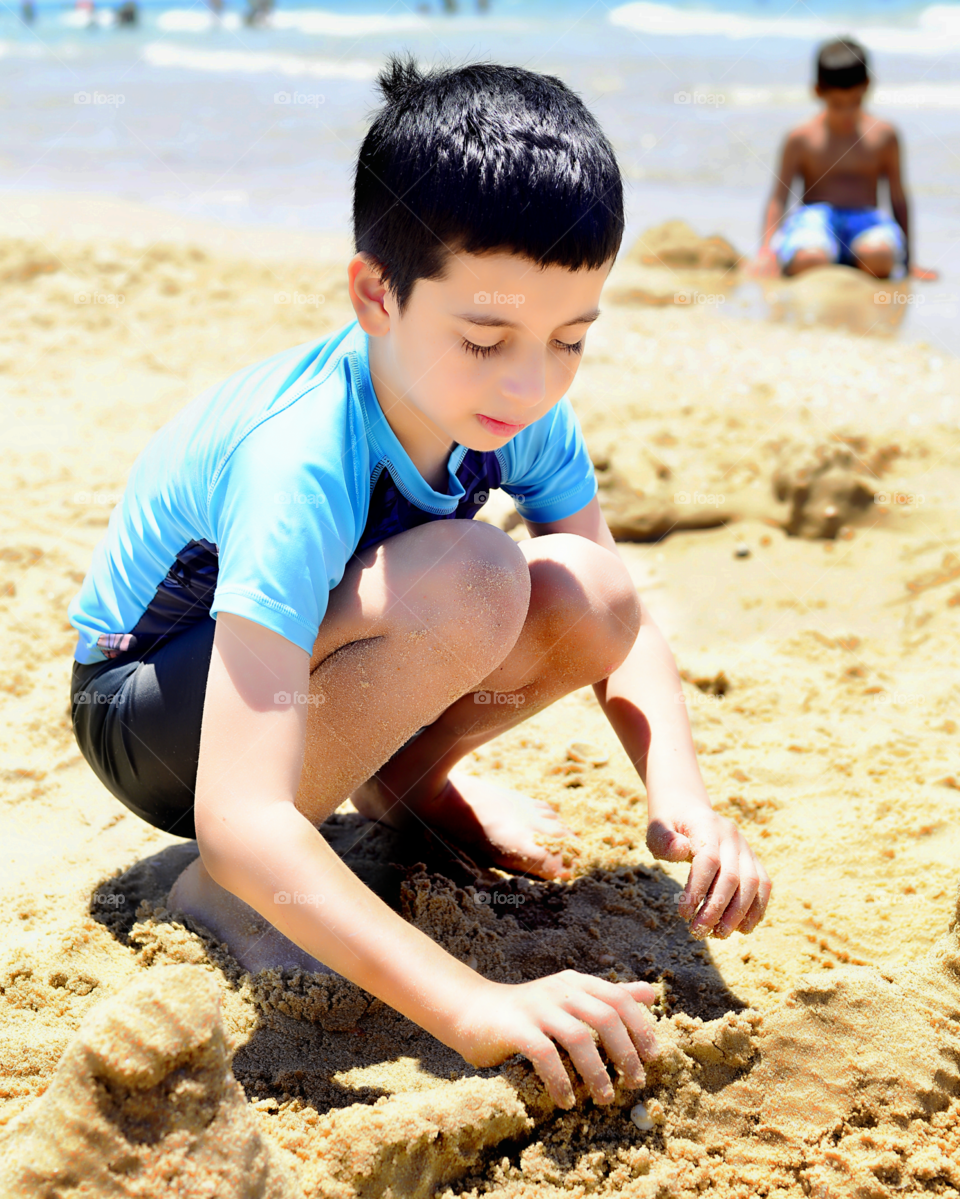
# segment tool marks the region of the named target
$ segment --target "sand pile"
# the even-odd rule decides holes
[[[293,1174],[280,1160],[274,1145],[262,1135],[230,1070],[219,1012],[218,988],[205,972],[195,967],[181,966],[147,973],[89,1015],[62,1058],[44,1098],[8,1130],[0,1144],[0,1186],[5,1194],[25,1196],[97,1194],[103,1196],[154,1196],[166,1193],[292,1199],[298,1192]]]
[[[845,328],[857,333],[874,336],[890,336],[901,325],[912,297],[911,281],[881,281],[872,278],[856,268],[839,265],[830,265],[809,270],[794,278],[777,279],[765,284],[763,290],[773,318],[801,325],[815,324]]]
[[[702,304],[723,305],[739,282],[739,270],[743,261],[733,246],[719,235],[701,237],[683,220],[672,220],[646,230],[621,257],[613,268],[607,289],[608,295],[618,302],[659,306],[669,305],[696,306]]]
[[[101,1178],[108,1146],[127,1154],[126,1193],[163,1170],[185,1169],[184,1145],[214,1178],[224,1128],[268,1179],[292,1175],[306,1196],[444,1193],[752,1196],[960,1194],[956,942],[941,935],[954,914],[960,834],[956,649],[960,603],[960,541],[953,508],[960,474],[960,366],[927,348],[723,318],[715,311],[620,307],[609,296],[573,394],[594,458],[631,490],[713,526],[622,549],[635,581],[678,655],[704,777],[718,809],[739,821],[777,884],[769,917],[751,938],[694,943],[675,912],[685,868],[655,864],[645,846],[644,790],[588,688],[477,751],[464,766],[553,803],[583,838],[582,872],[569,886],[474,874],[428,837],[410,841],[364,823],[346,804],[323,832],[360,877],[453,953],[493,979],[520,979],[567,967],[654,983],[662,1054],[643,1094],[620,1093],[612,1107],[555,1112],[523,1062],[480,1072],[346,980],[270,970],[251,979],[201,928],[180,923],[165,906],[166,892],[196,848],[146,827],[108,796],[78,755],[66,715],[73,637],[64,616],[134,456],[152,431],[210,381],[346,321],[341,264],[230,261],[201,247],[38,246],[6,244],[0,381],[8,414],[0,477],[0,629],[8,657],[1,692],[0,1125],[12,1135],[11,1167],[59,1160],[45,1133],[69,1106],[78,1154],[61,1166]],[[120,1029],[133,1004],[152,1015],[134,1031],[160,1072],[109,1107],[94,1080],[122,1074]],[[841,519],[826,511],[860,485],[872,500]],[[124,302],[75,303],[74,292],[124,297]],[[628,1114],[639,1099],[653,1127],[641,1130]],[[153,1088],[176,1101],[136,1105]],[[592,742],[598,754],[568,753],[571,742]],[[325,302],[276,302],[297,292]]]

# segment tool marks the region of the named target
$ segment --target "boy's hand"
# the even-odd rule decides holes
[[[781,271],[776,256],[769,246],[764,246],[759,250],[755,259],[749,264],[747,274],[756,278],[765,278],[780,277]]]
[[[479,1067],[497,1065],[516,1052],[529,1058],[556,1105],[570,1108],[575,1100],[573,1088],[554,1041],[565,1047],[596,1103],[611,1103],[615,1092],[590,1030],[595,1028],[610,1059],[614,1062],[629,1088],[641,1087],[646,1079],[641,1060],[654,1058],[658,1050],[648,1017],[639,1004],[651,1004],[656,996],[648,983],[640,982],[614,984],[599,978],[569,970],[526,983],[510,985],[477,980],[482,984],[461,1012],[458,1034],[449,1042],[470,1064]]]
[[[763,917],[773,887],[766,872],[735,823],[717,814],[707,803],[701,801],[673,813],[661,809],[650,821],[646,844],[655,857],[672,862],[692,861],[691,871],[678,907],[679,914],[686,920],[693,919],[689,932],[701,940],[711,933],[723,939],[736,930],[751,933]]]

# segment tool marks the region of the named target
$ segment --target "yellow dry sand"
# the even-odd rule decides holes
[[[479,1071],[345,980],[272,971],[251,978],[200,929],[177,922],[163,905],[170,885],[196,848],[145,826],[101,787],[76,751],[67,706],[74,636],[64,616],[138,449],[187,399],[236,368],[339,327],[348,317],[342,260],[230,257],[200,242],[129,244],[0,242],[0,378],[6,411],[0,479],[0,630],[5,653],[0,695],[0,944],[0,1194],[153,1196],[581,1195],[750,1197],[960,1195],[960,992],[956,919],[960,800],[956,665],[960,604],[958,362],[931,348],[730,319],[706,306],[655,308],[608,303],[573,393],[603,485],[603,505],[636,542],[621,547],[642,595],[676,650],[704,774],[717,807],[740,822],[776,882],[769,917],[751,937],[695,943],[675,914],[684,867],[655,865],[644,845],[644,791],[588,689],[572,695],[479,751],[466,766],[555,803],[585,841],[581,874],[568,886],[489,875],[478,883],[437,844],[373,829],[345,804],[324,832],[362,878],[453,953],[493,979],[520,980],[567,967],[656,983],[660,1054],[642,1094],[619,1092],[614,1105],[555,1112],[523,1062]],[[643,1132],[628,1117],[641,1099],[654,1126]]]

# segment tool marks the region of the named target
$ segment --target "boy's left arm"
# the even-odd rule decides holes
[[[909,276],[911,259],[910,250],[909,217],[908,202],[902,180],[900,145],[896,130],[892,129],[883,153],[883,173],[887,176],[893,215],[903,232],[906,250],[905,267]]]
[[[767,874],[736,824],[713,811],[699,770],[679,674],[671,652],[658,628],[644,607],[640,631],[626,660],[608,677],[593,686],[602,709],[646,786],[648,806],[647,845],[656,858],[671,861],[693,861],[679,909],[680,916],[692,921],[691,931],[694,936],[728,936],[734,931],[751,932],[763,917],[772,887]],[[571,517],[545,524],[524,521],[533,537],[565,532],[583,536],[620,556],[596,497]]]

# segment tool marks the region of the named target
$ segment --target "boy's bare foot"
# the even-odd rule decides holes
[[[203,866],[202,859],[198,856],[177,878],[167,898],[167,906],[171,912],[189,915],[206,928],[219,940],[225,943],[238,963],[252,974],[267,968],[300,969],[307,972],[330,974],[334,972],[292,942],[251,907],[215,882]]]
[[[377,777],[370,779],[354,792],[351,799],[358,811],[369,819],[381,821],[393,827],[413,830],[420,825],[425,825],[466,850],[472,855],[510,871],[523,872],[549,879],[570,877],[572,872],[561,854],[545,847],[545,843],[560,841],[576,842],[576,835],[561,821],[553,806],[518,792],[500,787],[484,779],[454,770],[438,793],[432,799],[400,802]]]

